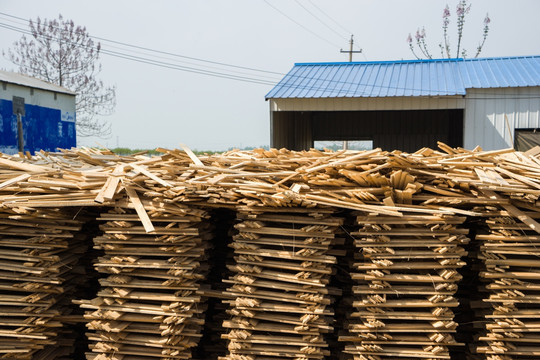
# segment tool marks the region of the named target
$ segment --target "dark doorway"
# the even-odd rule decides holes
[[[373,147],[391,151],[396,149],[408,152],[413,152],[423,147],[437,148],[437,142],[441,141],[453,147],[463,146],[463,109],[449,109],[445,110],[399,110],[377,111],[333,111],[301,112],[273,112],[273,122],[272,143],[274,147],[285,147],[295,150],[307,149],[313,146],[315,141],[322,141],[335,140],[340,141],[373,140]]]

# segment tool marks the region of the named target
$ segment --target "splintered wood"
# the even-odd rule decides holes
[[[88,360],[198,359],[247,360],[369,359],[457,359],[520,360],[540,357],[540,255],[536,245],[540,245],[540,149],[522,153],[509,149],[493,151],[455,149],[441,143],[438,151],[425,148],[411,154],[394,151],[290,151],[283,149],[239,151],[199,156],[183,145],[181,150],[158,149],[162,156],[119,156],[105,150],[83,148],[23,157],[0,155],[0,312],[0,359],[70,359],[74,340],[68,336],[67,325],[82,319],[68,305],[72,299],[86,311]],[[102,234],[94,238],[94,266],[101,276],[94,296],[79,291],[87,279],[80,260],[90,242],[79,235],[89,208],[99,213]],[[217,210],[236,213],[235,233],[228,253],[213,239],[210,213]],[[229,348],[200,350],[197,345],[220,337],[227,342]],[[220,325],[208,325],[206,308],[209,303]],[[222,249],[221,261],[209,262],[214,248]],[[227,314],[214,304],[221,297]],[[204,334],[221,326],[222,334]],[[224,265],[221,273],[215,271],[218,264]]]
[[[336,259],[331,250],[333,245],[344,240],[336,238],[337,230],[342,223],[341,219],[333,217],[325,211],[302,214],[285,212],[257,213],[241,211],[238,216],[240,221],[236,226],[238,232],[230,246],[234,249],[234,264],[229,266],[234,275],[224,282],[232,285],[225,292],[233,299],[224,301],[230,305],[228,312],[232,317],[222,324],[228,331],[223,337],[229,340],[229,355],[220,359],[228,360],[245,359],[323,359],[329,356],[328,344],[323,335],[333,331],[332,309],[333,297],[340,294],[339,290],[328,287]]]

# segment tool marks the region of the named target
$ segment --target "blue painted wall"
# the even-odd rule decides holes
[[[26,104],[25,107],[25,116],[22,116],[24,141],[24,150],[33,153],[40,150],[51,151],[57,151],[57,148],[70,148],[76,146],[76,139],[75,122],[61,121],[61,110]],[[18,152],[17,128],[17,117],[13,114],[12,101],[0,99],[0,151],[9,154],[13,154]]]

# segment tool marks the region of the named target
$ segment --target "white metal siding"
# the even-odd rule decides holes
[[[465,99],[461,96],[446,96],[442,97],[393,97],[371,98],[296,98],[270,99],[270,111],[355,111],[378,110],[416,110],[439,109],[462,109],[465,105]]]
[[[521,88],[481,89],[471,89],[467,90],[464,120],[464,147],[471,149],[478,145],[487,150],[499,149],[513,146],[514,129],[527,128],[540,128],[540,87],[523,87]]]
[[[56,93],[56,101],[54,97],[55,92],[35,88],[32,96],[31,93],[31,88],[28,87],[10,83],[6,83],[6,90],[4,90],[2,82],[0,82],[0,99],[12,101],[14,95],[25,98],[25,104],[34,105],[75,113],[75,96],[63,93]]]

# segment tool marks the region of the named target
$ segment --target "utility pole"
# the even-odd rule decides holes
[[[341,49],[340,50],[341,53],[349,53],[349,62],[352,62],[353,53],[362,53],[362,49],[355,51],[354,52],[353,47],[354,43],[353,36],[351,33],[350,44],[350,49],[349,51],[345,51]],[[348,149],[348,142],[346,139],[343,143],[343,149],[346,150]]]
[[[359,51],[354,51],[353,48],[354,43],[353,36],[354,35],[351,35],[350,44],[350,49],[349,51],[345,51],[341,49],[340,52],[343,53],[349,53],[349,62],[352,62],[352,59],[353,53],[362,53],[362,49],[358,50]]]

